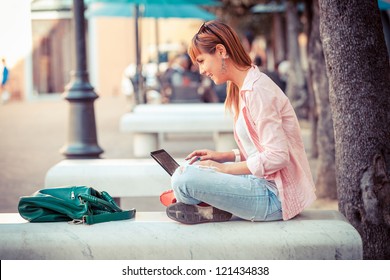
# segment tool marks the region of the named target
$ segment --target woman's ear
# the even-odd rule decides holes
[[[221,44],[217,44],[216,47],[216,51],[220,56],[221,54],[222,58],[228,58],[227,52],[225,46]]]

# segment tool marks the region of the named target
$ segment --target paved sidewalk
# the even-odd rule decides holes
[[[55,164],[65,158],[58,151],[65,144],[67,135],[68,102],[59,97],[26,102],[12,102],[0,106],[0,204],[0,212],[17,212],[17,206],[20,196],[30,194],[43,186],[46,172]],[[133,158],[131,136],[119,132],[119,119],[126,111],[126,101],[124,97],[99,97],[94,104],[97,129],[98,143],[104,151],[101,158]],[[191,151],[197,147],[212,148],[212,142],[204,138],[196,144],[189,139],[185,142],[168,142],[163,146],[177,157],[182,157],[186,154],[180,151],[186,150]],[[312,208],[324,208],[333,209],[337,208],[335,201],[318,201]],[[305,143],[309,143],[308,138],[310,134],[306,129],[304,133]],[[311,160],[313,171],[315,170],[315,161]]]
[[[0,212],[17,212],[17,204],[20,196],[30,194],[43,186],[45,175],[49,168],[65,157],[58,150],[65,144],[67,136],[68,102],[59,97],[26,102],[11,102],[0,106],[0,188],[1,192],[0,199]],[[122,114],[126,112],[126,106],[125,99],[121,97],[107,97],[97,99],[94,104],[99,146],[105,151],[102,155],[103,158],[128,158],[132,156],[131,149],[130,136],[119,133],[119,120]]]

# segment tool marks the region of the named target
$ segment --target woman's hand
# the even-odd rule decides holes
[[[201,150],[196,150],[189,154],[186,158],[186,160],[189,160],[189,164],[197,163],[195,164],[206,168],[210,168],[215,170],[219,172],[236,175],[245,174],[251,174],[251,172],[248,168],[246,161],[242,161],[237,163],[233,163],[225,164],[223,163],[229,161],[231,162],[235,160],[235,155],[233,151],[227,152],[218,152],[210,150],[205,149]]]
[[[184,159],[189,160],[189,164],[192,164],[197,161],[201,161],[202,162],[208,160],[215,161],[213,162],[220,163],[226,162],[232,160],[232,156],[234,159],[234,153],[232,152],[218,152],[206,149],[202,149],[204,150],[196,150],[189,154],[189,155]]]
[[[205,168],[215,169],[213,170],[224,173],[228,173],[227,166],[227,164],[220,163],[212,160],[203,160],[195,163],[195,164]]]

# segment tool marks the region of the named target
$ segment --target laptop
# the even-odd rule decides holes
[[[151,157],[155,159],[163,168],[170,176],[172,176],[176,169],[180,166],[173,158],[170,154],[163,149],[159,149],[161,150],[158,150],[151,152]]]

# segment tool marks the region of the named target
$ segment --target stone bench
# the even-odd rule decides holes
[[[160,194],[170,188],[170,177],[160,165],[154,160],[148,159],[67,159],[60,162],[50,168],[46,174],[44,186],[46,188],[73,185],[84,185],[95,188],[100,191],[107,191],[122,207],[126,205],[131,208],[141,209],[141,211],[160,211],[164,209],[160,202],[159,198]],[[178,159],[179,164],[185,161],[182,159]]]
[[[221,115],[225,114],[225,109],[224,104],[220,103],[201,103],[199,104],[140,104],[134,107],[133,112],[138,114],[142,113],[149,114],[217,114]]]
[[[270,260],[277,259],[282,260],[297,259],[302,260],[343,259],[362,259],[362,242],[358,233],[338,211],[307,210],[290,221],[266,222],[250,222],[233,218],[231,221],[222,223],[208,223],[189,226],[172,221],[162,212],[139,212],[133,220],[120,221],[97,224],[89,226],[69,224],[65,222],[51,223],[29,223],[22,219],[18,213],[6,214],[0,214],[0,260],[32,260],[36,259],[45,260],[80,260],[85,259],[108,260],[131,260],[135,259],[152,260],[180,260],[199,259],[208,260],[212,259],[221,260]]]
[[[167,105],[144,105],[135,107],[134,112],[124,114],[120,121],[120,131],[127,133],[131,133],[133,137],[133,152],[135,157],[148,157],[150,151],[158,149],[162,147],[164,136],[169,133],[174,134],[201,134],[206,133],[212,135],[216,150],[221,151],[231,150],[236,147],[233,135],[233,121],[230,115],[224,113],[224,109],[222,104],[215,105],[195,104],[171,104]]]

